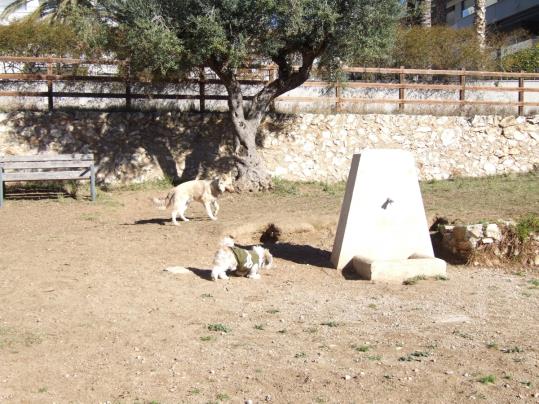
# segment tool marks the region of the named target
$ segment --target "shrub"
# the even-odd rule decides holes
[[[4,26],[0,26],[0,55],[33,56],[53,55],[60,56],[77,56],[78,42],[77,36],[71,28],[65,25],[52,25],[46,22],[40,21],[33,19],[27,19]]]
[[[531,48],[522,50],[514,53],[507,56],[502,59],[501,63],[503,70],[508,71],[520,72],[519,71],[531,72],[533,73],[539,70],[539,43],[537,45]]]
[[[489,51],[481,51],[475,32],[471,29],[455,29],[443,26],[436,26],[428,28],[424,27],[401,28],[397,33],[396,45],[393,52],[394,65],[410,68],[455,69],[464,68],[470,70],[490,69],[494,67],[494,61]]]

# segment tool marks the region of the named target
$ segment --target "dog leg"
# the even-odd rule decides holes
[[[224,268],[217,266],[212,269],[211,276],[212,280],[223,279],[228,279],[228,277],[226,274],[226,268]]]
[[[249,273],[247,276],[248,278],[253,279],[260,279],[261,276],[260,275],[258,272],[258,264],[254,264],[251,268]]]
[[[179,226],[178,222],[177,221],[178,210],[173,210],[172,213],[172,221],[173,225],[178,226]]]
[[[217,204],[217,200],[213,200],[212,203],[214,212],[213,213],[216,218],[218,213],[219,211],[219,207],[220,209],[218,202]]]
[[[189,219],[185,217],[185,212],[188,206],[188,201],[181,201],[179,205],[178,210],[180,217],[183,221],[188,222],[189,220]]]
[[[211,220],[217,220],[217,218],[213,215],[211,207],[211,202],[204,202],[204,205],[206,209],[206,211]]]

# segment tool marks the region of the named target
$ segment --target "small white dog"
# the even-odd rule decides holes
[[[232,184],[232,179],[228,176],[220,178],[215,178],[212,180],[193,180],[182,183],[171,190],[164,200],[157,198],[153,199],[154,203],[161,209],[172,207],[172,221],[174,225],[178,226],[177,218],[178,214],[183,221],[190,221],[185,216],[185,212],[191,202],[196,201],[204,205],[207,213],[211,220],[217,220],[217,214],[219,210],[219,206],[216,199],[226,191],[233,192],[234,188]]]
[[[225,237],[221,242],[220,247],[215,254],[213,268],[211,274],[212,280],[223,279],[228,279],[226,272],[229,270],[239,276],[246,276],[252,279],[260,279],[259,271],[263,268],[272,268],[273,258],[269,251],[260,246],[255,246],[250,250],[243,249],[235,246],[234,241],[231,237]]]

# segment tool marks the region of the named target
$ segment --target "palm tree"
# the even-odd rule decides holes
[[[474,11],[475,11],[474,24],[480,48],[483,50],[486,48],[486,0],[475,0]]]
[[[432,0],[421,0],[420,6],[421,20],[421,25],[424,27],[431,27],[432,25],[432,21],[431,17],[432,13]]]
[[[90,0],[39,0],[39,5],[33,14],[33,16],[43,17],[48,16],[54,20],[59,19],[66,15],[70,8],[76,7],[78,6],[91,8],[95,7],[94,1]],[[1,20],[11,15],[22,7],[28,4],[32,0],[13,0],[4,10],[0,16]]]

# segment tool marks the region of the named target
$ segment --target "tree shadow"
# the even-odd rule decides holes
[[[300,264],[315,266],[325,268],[331,267],[330,258],[330,253],[331,252],[307,245],[299,245],[285,242],[283,243],[279,242],[279,243],[269,245],[270,252],[274,257],[294,262]]]
[[[147,112],[110,112],[82,110],[63,110],[46,113],[26,112],[10,112],[7,119],[10,125],[6,138],[8,144],[6,154],[21,154],[21,149],[28,150],[30,154],[53,152],[62,154],[85,153],[94,153],[97,170],[97,180],[100,185],[119,181],[143,181],[147,176],[148,166],[157,166],[174,185],[197,178],[209,178],[214,174],[226,173],[235,167],[236,161],[232,156],[232,126],[226,114],[218,114]]]

